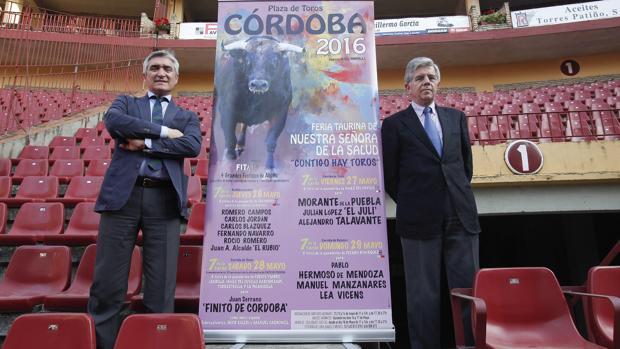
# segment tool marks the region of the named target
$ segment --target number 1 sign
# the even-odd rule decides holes
[[[519,140],[509,144],[505,152],[505,160],[506,164],[511,171],[516,174],[534,174],[540,171],[543,165],[543,154],[537,145],[531,141],[523,140]]]

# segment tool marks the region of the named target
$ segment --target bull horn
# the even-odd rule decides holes
[[[246,41],[240,40],[236,41],[225,45],[224,46],[222,42],[222,47],[224,51],[234,50],[235,49],[239,49],[246,50],[247,46],[248,45]]]
[[[303,51],[306,50],[302,47],[295,45],[287,43],[278,43],[278,45],[277,46],[279,51],[289,51],[299,53],[305,52]]]

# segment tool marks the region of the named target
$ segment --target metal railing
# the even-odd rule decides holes
[[[80,16],[58,13],[46,10],[35,10],[28,6],[24,6],[14,2],[8,1],[0,13],[0,27],[6,30],[25,30],[37,32],[46,32],[67,33],[89,35],[101,35],[127,37],[140,37],[140,19],[135,19],[113,18],[89,16]]]
[[[134,93],[142,89],[142,60],[153,48],[153,40],[140,38],[140,19],[109,18],[89,16],[77,16],[33,9],[8,1],[0,13],[0,135],[20,130],[26,132],[33,126],[84,110],[104,102],[119,93]],[[45,105],[45,98],[53,98],[51,105]]]

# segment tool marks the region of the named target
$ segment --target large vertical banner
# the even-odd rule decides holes
[[[207,341],[250,342],[393,341],[383,182],[381,164],[373,5],[372,1],[221,1],[219,5],[216,68],[216,93],[207,195],[205,237],[200,304],[200,314]]]

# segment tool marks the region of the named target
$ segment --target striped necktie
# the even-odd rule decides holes
[[[162,101],[167,101],[167,97],[159,97],[154,95],[149,98],[156,100],[155,101],[152,112],[152,122],[156,124],[163,125],[163,114]],[[162,163],[161,159],[153,158],[149,158],[147,163],[150,169],[154,171],[159,171],[162,167]]]

